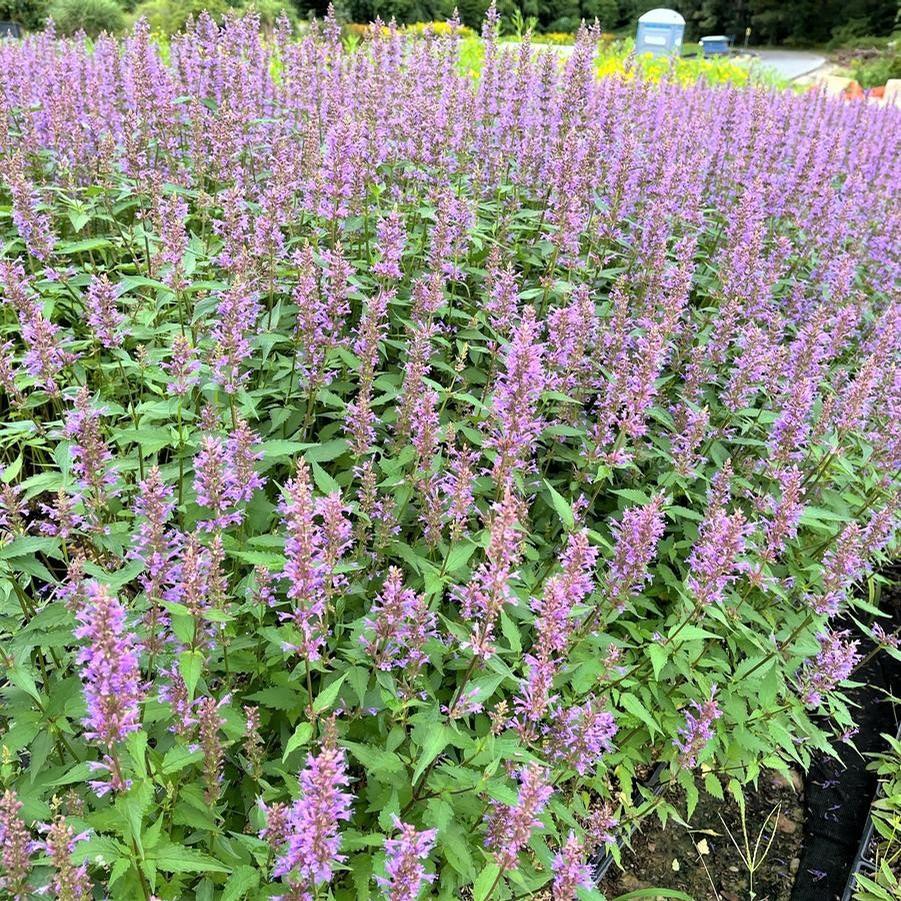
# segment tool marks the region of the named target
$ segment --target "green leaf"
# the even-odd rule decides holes
[[[310,447],[310,444],[287,440],[276,439],[263,442],[261,449],[264,459],[269,459],[281,457],[292,457],[296,454]]]
[[[674,518],[680,517],[696,521],[703,521],[703,515],[695,510],[678,505],[672,505],[666,508],[666,513]]]
[[[108,238],[93,237],[77,241],[62,241],[57,243],[54,249],[56,253],[65,255],[79,253],[107,248],[113,246]]]
[[[148,743],[148,737],[146,732],[140,730],[130,734],[126,740],[126,745],[135,770],[142,778],[147,776],[146,759],[145,754]]]
[[[491,862],[480,873],[473,886],[473,895],[474,901],[487,901],[489,894],[495,887],[498,881],[500,869],[496,863]]]
[[[714,773],[708,772],[704,778],[704,786],[708,794],[720,800],[724,800],[724,794],[720,781]]]
[[[519,654],[522,650],[522,644],[519,629],[510,617],[503,610],[500,615],[502,632],[513,652]]]
[[[159,870],[168,873],[199,873],[204,872],[229,873],[229,869],[219,861],[207,854],[182,845],[171,843],[166,843],[154,849],[152,853],[148,853],[148,859],[152,860]]]
[[[260,880],[260,873],[258,869],[247,865],[242,865],[233,870],[223,889],[221,901],[238,901],[259,884]]]
[[[656,732],[661,731],[658,725],[650,713],[634,695],[626,693],[620,697],[619,702],[622,707],[646,725],[648,726],[652,737]]]
[[[553,506],[559,518],[566,528],[570,530],[574,528],[575,524],[575,518],[570,503],[552,486],[548,480],[544,480],[544,484],[549,494]]]
[[[350,443],[345,439],[334,439],[313,447],[303,453],[303,455],[306,461],[311,463],[316,462],[320,463],[324,462],[328,462],[338,458],[348,449]]]
[[[152,794],[146,782],[136,783],[127,793],[116,798],[115,807],[123,816],[127,829],[126,837],[132,839],[137,849],[139,857],[143,859],[144,854],[142,842],[143,818],[152,800]]]
[[[175,745],[166,752],[161,767],[161,772],[168,775],[178,772],[187,767],[195,763],[199,763],[203,758],[203,752],[200,750],[191,750],[187,747],[183,745]]]
[[[679,643],[685,643],[689,641],[700,639],[710,638],[719,640],[720,636],[694,625],[687,625],[680,628],[676,627],[679,631],[676,637]]]
[[[16,478],[21,470],[23,462],[23,456],[21,452],[15,460],[4,468],[1,477],[3,482],[9,484]]]
[[[190,699],[194,699],[194,693],[199,680],[203,665],[203,656],[200,650],[194,649],[181,652],[179,656],[179,671],[186,685]]]
[[[169,427],[156,427],[147,426],[137,429],[122,429],[115,433],[115,440],[121,444],[133,443],[138,444],[144,454],[155,454],[166,447],[175,446],[177,442],[173,440],[173,435]]]
[[[397,754],[374,746],[353,742],[341,742],[372,776],[376,777],[381,773],[402,773],[405,769],[403,762]]]
[[[302,697],[299,692],[286,686],[271,686],[247,696],[249,700],[256,701],[264,706],[274,709],[283,710],[294,710],[303,706]]]
[[[345,671],[339,678],[335,680],[319,693],[313,705],[314,712],[320,713],[331,708],[334,704],[337,698],[344,680],[348,677]]]
[[[454,870],[467,879],[475,879],[475,869],[466,834],[460,825],[453,823],[439,838],[439,844],[448,862]]]
[[[325,494],[329,494],[340,493],[340,485],[317,463],[313,461],[310,465],[314,481],[318,489]]]
[[[301,722],[296,728],[293,734],[286,744],[282,758],[283,763],[291,753],[295,750],[306,745],[312,736],[313,732],[312,724],[308,722]]]
[[[30,672],[20,665],[16,665],[6,669],[6,677],[11,683],[40,703],[42,699],[33,677]]]
[[[472,555],[478,546],[469,540],[452,546],[447,555],[444,569],[446,573],[453,573],[465,566]]]
[[[420,753],[417,757],[417,764],[414,770],[412,780],[415,783],[426,769],[446,747],[453,736],[453,731],[447,726],[443,724],[429,725]]]
[[[644,492],[637,489],[630,489],[614,489],[612,493],[638,504],[645,505],[650,502],[650,497]]]
[[[59,546],[59,539],[31,536],[18,537],[0,548],[0,559],[9,559],[17,557],[28,556],[41,552],[48,553],[57,551]]]
[[[655,680],[659,680],[660,673],[668,659],[667,649],[658,644],[653,642],[646,647],[652,664]]]
[[[694,775],[690,770],[682,769],[679,775],[679,782],[685,791],[686,795],[687,815],[688,820],[690,820],[696,808],[699,798],[699,792],[695,782]]]

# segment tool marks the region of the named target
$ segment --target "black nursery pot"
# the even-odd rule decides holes
[[[888,654],[880,652],[853,677],[861,685],[849,695],[856,707],[855,716],[859,728],[853,746],[840,742],[836,747],[838,760],[821,756],[813,763],[805,781],[806,820],[804,845],[800,865],[792,893],[792,901],[837,901],[851,898],[858,871],[868,873],[874,865],[870,858],[873,830],[870,812],[877,785],[875,776],[867,767],[871,755],[883,751],[886,745],[883,735],[899,730],[899,713],[890,700],[901,692],[901,664]],[[901,599],[899,595],[899,568],[893,565],[884,574],[890,581],[885,608],[893,614],[893,627],[901,625]],[[862,644],[861,651],[865,653],[872,648]]]
[[[851,901],[856,886],[858,874],[862,873],[868,876],[875,874],[877,866],[874,856],[874,839],[875,831],[872,813],[873,804],[881,796],[878,792],[870,806],[866,822],[842,897],[842,901]],[[901,742],[901,724],[897,731],[897,738]]]

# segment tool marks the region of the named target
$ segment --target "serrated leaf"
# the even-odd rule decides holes
[[[192,650],[184,651],[179,654],[179,669],[181,676],[185,683],[190,699],[194,699],[194,693],[199,680],[203,665],[203,656],[200,650],[194,649]]]
[[[247,696],[249,700],[255,701],[269,708],[283,710],[293,710],[303,706],[302,697],[299,692],[286,686],[271,686]]]
[[[229,873],[229,869],[219,861],[207,854],[182,845],[171,843],[167,843],[154,849],[147,857],[154,862],[157,868],[166,873],[200,873],[204,872]]]
[[[183,745],[175,745],[166,752],[161,767],[161,772],[168,775],[178,772],[187,767],[195,763],[199,763],[203,758],[203,752],[200,750],[192,750]]]
[[[293,751],[307,744],[312,736],[313,732],[312,724],[308,722],[301,722],[296,728],[294,732],[286,744],[284,752],[282,756],[283,763]]]
[[[570,503],[552,486],[548,480],[544,480],[544,484],[549,494],[554,509],[561,521],[567,529],[573,529],[575,525],[575,518]]]
[[[221,897],[222,901],[238,901],[246,896],[249,891],[259,885],[260,879],[260,871],[254,867],[243,865],[233,870],[226,883]]]
[[[340,742],[363,766],[369,772],[376,777],[381,773],[402,773],[405,769],[403,762],[397,754],[375,746],[354,742]]]
[[[331,461],[338,458],[347,451],[349,444],[346,439],[334,439],[320,444],[319,444],[305,451],[303,455],[306,461],[311,463],[315,462],[319,463]]]
[[[273,439],[262,443],[260,447],[264,459],[283,457],[291,457],[309,448],[311,444],[287,440]]]
[[[453,545],[447,555],[444,567],[446,573],[453,573],[465,566],[472,555],[478,546],[470,540]]]
[[[445,749],[453,736],[453,731],[447,726],[442,723],[429,726],[419,754],[417,756],[417,764],[414,770],[412,780],[414,784],[434,759]]]
[[[313,708],[315,712],[320,713],[331,708],[334,704],[337,698],[344,681],[347,677],[347,672],[344,672],[340,677],[332,682],[318,694],[313,704]]]
[[[20,557],[33,555],[39,552],[49,553],[58,551],[59,545],[59,539],[31,536],[22,536],[0,547],[0,560],[5,560]]]
[[[491,862],[481,872],[473,885],[473,895],[474,901],[486,901],[498,882],[498,878],[500,870],[496,863]]]
[[[659,644],[653,642],[647,646],[647,651],[651,661],[655,680],[659,680],[660,673],[668,660],[667,650]]]
[[[633,694],[625,693],[620,697],[619,702],[622,707],[638,719],[648,727],[652,736],[661,729],[645,706]]]

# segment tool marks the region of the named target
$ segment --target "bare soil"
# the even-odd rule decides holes
[[[722,801],[702,791],[689,829],[671,821],[665,828],[651,818],[632,836],[631,847],[623,852],[623,871],[611,869],[599,887],[610,898],[639,889],[656,887],[680,890],[697,901],[748,901],[789,901],[796,872],[800,864],[800,852],[803,839],[803,778],[795,773],[791,782],[775,772],[761,775],[757,791],[748,791],[746,798],[746,822],[743,830],[739,807],[732,798]],[[752,853],[760,835],[758,859],[772,838],[771,846],[751,879],[744,859],[746,838]]]

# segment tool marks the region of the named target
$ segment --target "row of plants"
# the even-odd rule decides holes
[[[856,638],[837,619],[852,611],[883,652],[899,653],[872,592],[859,591],[896,547],[901,455],[897,183],[899,112],[756,88],[596,77],[597,30],[583,30],[568,58],[524,44],[511,55],[497,43],[497,11],[485,23],[480,78],[464,73],[456,30],[426,41],[389,28],[348,53],[334,17],[295,37],[284,24],[266,39],[253,18],[200,19],[161,48],[143,21],[122,41],[103,36],[88,46],[44,33],[0,45],[0,238],[0,654],[0,878],[9,897],[368,899],[593,897],[588,860],[643,817],[690,818],[700,790],[736,797],[768,767],[786,773],[855,731],[843,690],[860,661]],[[641,788],[652,765],[676,793]]]

